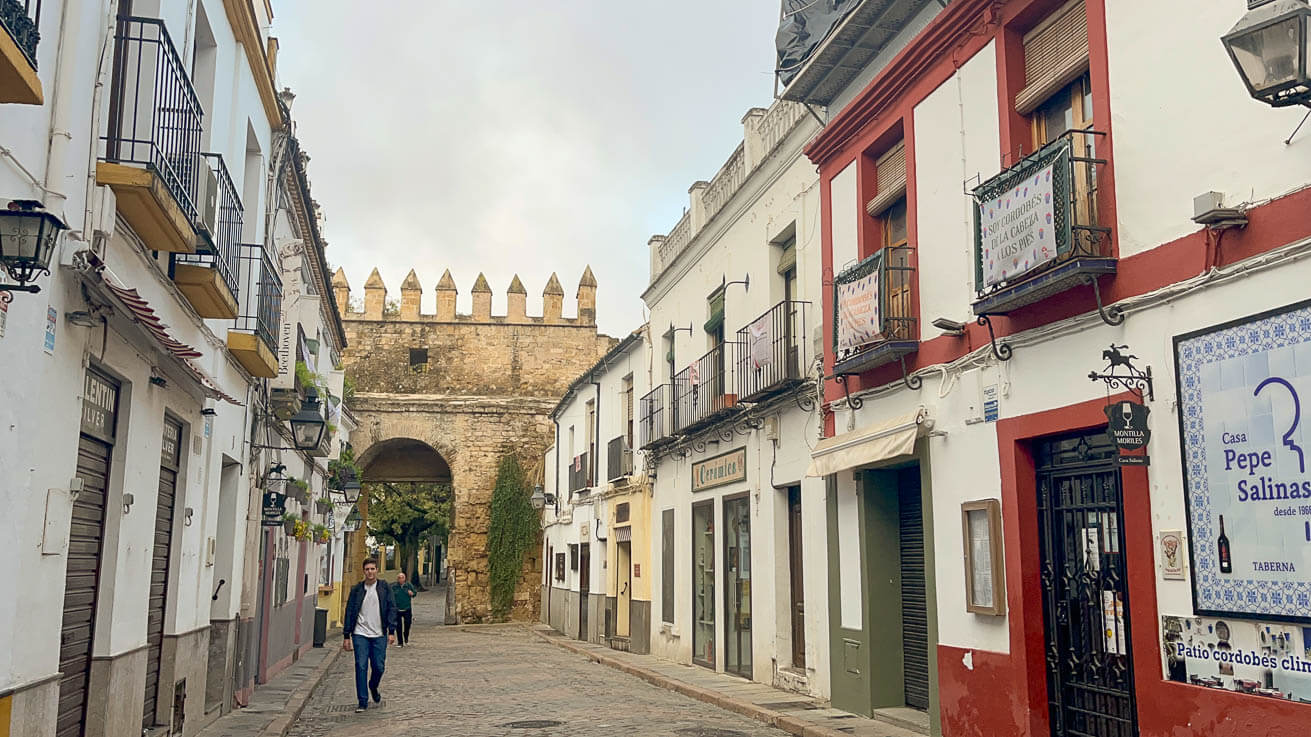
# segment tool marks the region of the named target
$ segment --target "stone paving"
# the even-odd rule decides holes
[[[354,714],[353,657],[342,653],[287,733],[293,737],[511,737],[649,735],[656,737],[780,737],[788,733],[650,684],[549,644],[521,625],[441,626],[444,616],[438,591],[430,591],[416,598],[412,646],[388,648],[386,669],[381,688],[383,701],[363,714]]]

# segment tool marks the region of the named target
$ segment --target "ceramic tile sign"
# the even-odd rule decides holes
[[[1184,543],[1182,531],[1176,530],[1166,530],[1159,533],[1160,554],[1162,578],[1166,580],[1186,580],[1183,564],[1183,547]]]
[[[1162,653],[1165,675],[1168,680],[1264,697],[1306,702],[1311,701],[1311,627],[1265,622],[1241,621],[1221,618],[1162,616]]]
[[[1009,189],[988,200],[979,203],[979,233],[982,249],[983,284],[990,287],[1012,280],[1055,259],[1058,252],[1055,222],[1055,206],[1053,194],[1053,163],[1034,171]]]
[[[1311,303],[1303,303],[1175,338],[1176,371],[1195,611],[1201,614],[1311,623],[1311,457],[1310,406],[1305,404],[1311,397]]]

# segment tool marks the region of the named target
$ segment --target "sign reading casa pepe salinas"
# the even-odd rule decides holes
[[[732,483],[746,480],[746,449],[742,447],[714,457],[692,464],[692,491],[696,492]]]

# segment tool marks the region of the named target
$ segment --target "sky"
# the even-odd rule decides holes
[[[574,315],[576,287],[587,264],[598,279],[597,318],[601,331],[618,337],[640,326],[645,312],[639,296],[649,283],[649,237],[670,231],[688,205],[688,189],[695,180],[709,180],[742,140],[742,115],[772,102],[774,49],[779,3],[768,0],[671,0],[660,3],[590,0],[459,2],[448,0],[286,0],[275,3],[274,35],[279,38],[278,81],[296,94],[292,112],[308,163],[313,196],[322,207],[329,262],[344,267],[354,298],[363,298],[363,283],[376,265],[393,299],[411,267],[424,287],[423,312],[435,312],[434,285],[448,267],[459,290],[459,311],[471,312],[470,288],[481,271],[493,289],[493,314],[504,314],[506,289],[517,272],[528,291],[528,314],[541,314],[541,292],[553,271],[566,291],[565,316]]]

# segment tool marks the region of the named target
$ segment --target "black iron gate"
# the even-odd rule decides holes
[[[1103,432],[1040,441],[1036,449],[1039,524],[1049,711],[1053,737],[1136,737],[1138,733],[1130,643],[1121,479],[1114,457],[1116,450]]]

